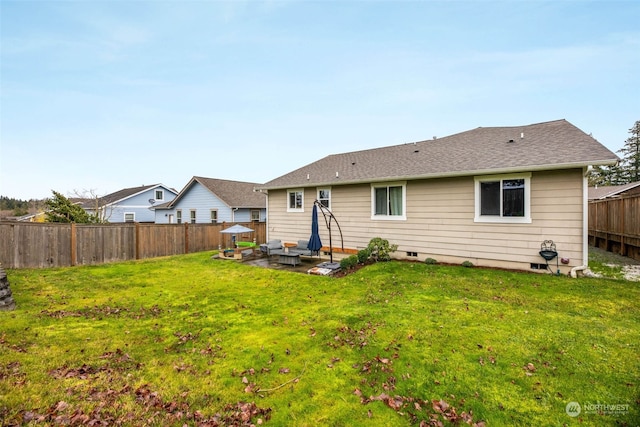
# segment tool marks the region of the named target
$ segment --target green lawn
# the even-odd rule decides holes
[[[470,421],[490,426],[575,425],[589,426],[618,425],[637,426],[640,422],[640,284],[616,280],[566,277],[403,262],[379,263],[338,279],[259,268],[210,258],[211,252],[174,257],[90,267],[7,271],[18,309],[0,314],[0,425],[85,425],[231,425],[318,426],[399,426]],[[567,414],[568,403],[579,402],[581,411],[575,418]]]

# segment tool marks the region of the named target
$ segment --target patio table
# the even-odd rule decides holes
[[[279,254],[279,258],[278,262],[282,264],[290,265],[295,267],[296,265],[300,264],[300,256],[299,254],[291,253],[281,253],[283,254]]]

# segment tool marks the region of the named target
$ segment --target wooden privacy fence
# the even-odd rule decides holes
[[[78,265],[88,265],[214,250],[231,245],[231,236],[220,232],[233,224],[229,223],[215,224],[101,224],[95,225],[81,224],[0,222],[0,263],[6,268],[27,268],[60,267]],[[266,240],[266,223],[240,223],[255,231],[236,236],[239,241],[255,241],[263,244]]]
[[[593,201],[589,203],[589,243],[594,246],[640,260],[640,195],[634,195],[625,197]]]

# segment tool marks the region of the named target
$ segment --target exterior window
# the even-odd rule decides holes
[[[251,221],[260,221],[260,211],[258,210],[251,210]]]
[[[482,222],[530,223],[530,174],[519,174],[515,175],[475,177],[476,209],[475,222]]]
[[[393,183],[382,185],[372,185],[372,219],[381,219],[402,220],[406,220],[406,183]]]
[[[317,198],[318,202],[323,206],[330,210],[331,208],[331,189],[327,188],[322,188],[324,189],[318,189]]]
[[[158,201],[163,201],[164,199],[164,191],[162,190],[155,190],[155,200]]]
[[[135,213],[128,212],[130,213],[124,213],[124,221],[127,222],[135,222]]]
[[[303,212],[304,210],[303,205],[304,207],[304,193],[302,189],[297,189],[295,190],[288,190],[287,195],[288,193],[288,199],[287,212]]]
[[[182,210],[177,210],[176,213],[176,222],[179,224],[183,223],[182,222]]]
[[[218,211],[216,210],[212,210],[211,209],[210,214],[211,223],[217,223],[218,219]]]
[[[190,210],[190,223],[194,224],[195,222],[196,224],[196,210]]]

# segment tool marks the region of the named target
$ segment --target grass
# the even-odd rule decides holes
[[[211,260],[208,253],[98,266],[40,270],[8,270],[8,276],[18,309],[0,314],[0,425],[96,423],[134,425],[244,425],[245,421],[281,426],[353,425],[402,426],[441,421],[447,424],[469,420],[491,426],[570,425],[638,425],[640,418],[640,289],[638,283],[592,278],[573,279],[555,276],[403,262],[379,263],[342,278],[321,277],[253,267],[234,262]],[[623,405],[617,413],[594,413],[595,404]],[[568,402],[580,402],[582,413],[570,418],[565,411]]]

